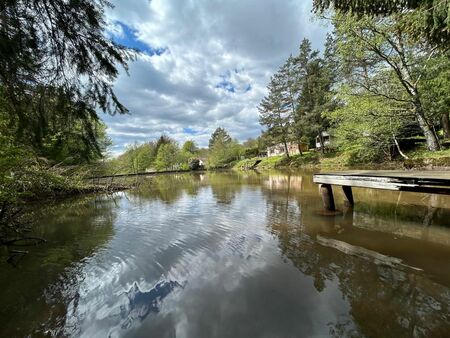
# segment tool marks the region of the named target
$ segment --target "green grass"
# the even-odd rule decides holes
[[[275,156],[273,157],[266,157],[264,158],[256,157],[248,159],[241,160],[234,164],[233,168],[235,169],[242,170],[246,170],[251,168],[257,160],[261,160],[257,167],[259,169],[273,169],[282,166],[286,161],[286,157],[284,156]]]
[[[266,169],[285,168],[289,167],[294,168],[305,166],[313,166],[319,164],[319,154],[315,152],[305,152],[301,155],[292,155],[289,159],[285,156],[280,156],[268,157],[262,158],[256,157],[249,159],[245,159],[238,162],[234,165],[234,169],[243,170],[250,169],[258,159],[262,161],[257,165],[257,169]]]
[[[450,167],[450,149],[444,149],[439,151],[431,152],[426,149],[425,146],[423,146],[412,151],[407,152],[408,159],[404,161],[404,166],[407,168],[423,168]]]
[[[234,164],[233,168],[239,170],[247,170],[251,168],[257,160],[263,160],[258,164],[257,169],[266,170],[280,168],[319,168],[327,170],[336,170],[348,168],[382,168],[389,169],[408,168],[406,169],[419,168],[450,167],[450,149],[446,149],[434,152],[428,151],[423,145],[407,153],[409,160],[403,160],[401,157],[393,161],[386,161],[378,163],[355,162],[352,152],[329,152],[324,154],[314,151],[305,152],[301,155],[292,155],[289,160],[286,156],[277,156],[266,158],[260,158],[256,157],[239,161]]]
[[[411,158],[412,159],[427,159],[446,158],[450,158],[450,148],[434,152],[432,152],[428,151],[425,147],[421,147],[421,148],[413,150],[413,151],[407,153],[407,156]]]

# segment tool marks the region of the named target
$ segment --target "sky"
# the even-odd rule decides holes
[[[296,55],[302,38],[310,39],[314,48],[321,50],[328,30],[324,22],[314,18],[311,12],[312,0],[177,0],[113,0],[114,8],[106,10],[107,33],[114,41],[141,51],[137,59],[130,64],[128,74],[122,69],[114,85],[114,89],[119,99],[130,111],[128,115],[102,116],[108,128],[107,132],[113,142],[111,154],[116,155],[124,151],[127,145],[149,141],[165,134],[182,143],[190,138],[202,147],[207,146],[210,135],[218,127],[224,127],[232,137],[242,141],[259,135],[262,129],[258,121],[258,104],[266,93],[266,87],[272,75],[290,54]]]

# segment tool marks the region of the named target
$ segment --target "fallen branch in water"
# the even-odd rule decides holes
[[[10,250],[11,254],[9,258],[7,259],[7,263],[12,264],[16,268],[19,262],[23,257],[29,253],[28,251],[18,250]]]
[[[38,245],[38,244],[46,242],[46,240],[42,238],[38,237],[30,237],[26,236],[28,237],[20,237],[5,239],[2,240],[1,244],[5,245],[24,246]],[[27,243],[27,241],[35,241],[32,243]],[[26,243],[21,243],[19,242],[23,241]]]

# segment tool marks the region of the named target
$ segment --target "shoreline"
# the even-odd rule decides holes
[[[352,163],[345,157],[346,153],[336,154],[330,154],[306,153],[305,154],[292,156],[288,158],[284,156],[267,157],[261,158],[257,157],[238,161],[233,164],[232,169],[244,171],[253,169],[262,170],[270,170],[275,169],[288,170],[331,170],[335,171],[344,170],[365,170],[363,169],[378,170],[386,169],[395,170],[437,170],[450,171],[450,157],[411,158],[391,161],[387,161],[376,163]],[[260,162],[255,165],[258,160]]]

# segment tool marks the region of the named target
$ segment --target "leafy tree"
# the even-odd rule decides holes
[[[391,159],[393,153],[392,150],[395,146],[399,153],[403,154],[398,143],[397,138],[401,137],[408,127],[408,119],[397,111],[395,106],[386,98],[379,96],[374,96],[369,93],[355,95],[351,88],[347,86],[342,86],[338,93],[338,99],[346,103],[337,109],[325,113],[326,117],[330,119],[335,128],[334,133],[335,141],[341,150],[349,154],[350,158],[350,164],[354,164],[360,162],[379,162],[387,159]]]
[[[440,148],[439,142],[433,128],[430,113],[425,111],[421,94],[421,85],[424,80],[428,66],[436,51],[425,43],[418,44],[403,30],[408,21],[405,16],[401,17],[377,18],[364,17],[359,19],[349,16],[336,15],[334,21],[337,33],[338,49],[340,56],[345,62],[345,66],[348,73],[347,81],[355,87],[355,94],[362,92],[387,99],[392,105],[401,103],[403,112],[412,113],[426,139],[429,151],[434,151]]]
[[[253,138],[248,138],[247,140],[243,142],[243,146],[246,148],[257,148],[258,146],[258,140]]]
[[[259,153],[258,139],[249,138],[242,144],[244,155],[247,158],[256,157]]]
[[[331,7],[340,12],[345,13],[352,13],[374,15],[390,15],[396,13],[408,13],[412,10],[416,10],[418,15],[414,25],[409,26],[418,33],[424,32],[429,40],[447,50],[450,44],[450,7],[450,0],[444,0],[374,0],[370,1],[352,0],[314,0],[314,8],[316,12],[322,12]]]
[[[182,147],[182,151],[187,154],[192,155],[193,155],[198,152],[198,148],[195,142],[191,140],[187,140],[183,145]]]
[[[293,133],[296,140],[299,145],[299,150],[301,151],[300,143],[303,137],[310,133],[310,128],[308,128],[308,122],[306,121],[305,110],[306,107],[302,107],[303,102],[299,102],[304,100],[305,93],[304,91],[308,89],[308,76],[310,65],[310,63],[318,57],[318,51],[312,51],[310,40],[304,38],[299,47],[299,54],[295,59],[295,69],[297,82],[295,88],[297,92],[296,97],[296,107],[292,110],[293,122]]]
[[[87,135],[86,128],[83,127],[83,121],[77,121],[70,129],[65,127],[58,128],[58,125],[52,127],[52,129],[47,131],[44,139],[43,137],[41,148],[39,154],[52,161],[63,165],[91,163],[102,158],[107,149],[112,143],[106,133],[106,125],[100,121],[92,121],[93,129],[92,127],[93,135]],[[95,143],[90,143],[93,137]]]
[[[267,132],[263,131],[259,137],[257,138],[258,148],[260,152],[264,152],[266,151],[269,144],[271,143],[267,134]]]
[[[210,149],[208,156],[208,166],[214,168],[218,168],[227,166],[231,162],[239,158],[242,152],[242,148],[237,141],[233,140],[226,143],[216,142],[212,149]]]
[[[435,119],[435,123],[441,122],[444,138],[450,138],[450,124],[449,120],[450,104],[450,58],[444,55],[435,55],[427,64],[426,73],[420,85],[421,96],[425,110]]]
[[[242,151],[242,148],[236,140],[232,140],[230,136],[227,131],[223,128],[219,127],[213,133],[209,141],[208,165],[211,167],[222,167],[226,165],[230,162],[239,158]]]
[[[169,170],[174,169],[176,165],[180,164],[179,157],[179,150],[175,142],[167,143],[161,145],[159,149],[155,162],[155,167],[159,170]]]
[[[132,173],[143,172],[149,169],[153,166],[156,156],[156,149],[155,142],[151,141],[140,145],[136,143],[127,147],[124,153],[109,162],[112,164],[112,170],[111,174],[122,173]]]
[[[157,155],[158,152],[160,147],[165,144],[169,144],[175,142],[175,141],[168,136],[163,134],[163,135],[160,136],[156,142],[155,151]]]

